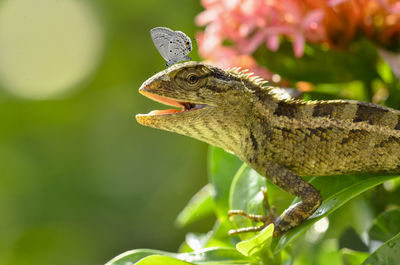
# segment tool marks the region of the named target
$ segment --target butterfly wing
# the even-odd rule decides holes
[[[171,53],[169,47],[171,43],[170,43],[174,38],[175,32],[172,30],[168,28],[162,27],[157,27],[150,30],[150,34],[154,44],[157,49],[163,58],[168,62],[171,58]]]
[[[191,58],[186,55],[192,50],[192,46],[190,38],[186,36],[183,32],[179,31],[175,31],[174,33],[175,33],[174,37],[170,43],[169,42],[168,56],[172,62],[173,61],[175,62],[174,63],[190,59]]]

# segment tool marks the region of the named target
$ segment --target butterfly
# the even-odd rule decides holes
[[[157,27],[150,30],[150,34],[154,44],[161,55],[166,61],[166,65],[167,67],[178,62],[192,60],[187,54],[192,50],[192,44],[190,38],[184,33],[180,31],[174,31],[168,28],[164,27]]]

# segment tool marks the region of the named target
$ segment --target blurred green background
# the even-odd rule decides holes
[[[165,68],[165,62],[154,47],[149,34],[150,28],[164,26],[183,31],[192,38],[198,29],[194,24],[194,17],[202,10],[199,1],[161,0],[137,1],[115,0],[2,0],[0,4],[0,259],[0,265],[49,264],[102,264],[124,251],[136,248],[151,248],[174,251],[183,239],[185,232],[192,229],[181,230],[174,227],[174,219],[194,192],[206,183],[206,145],[186,137],[140,126],[133,116],[138,113],[146,113],[161,106],[141,96],[137,91],[143,81],[155,73]],[[198,60],[196,42],[190,56]]]

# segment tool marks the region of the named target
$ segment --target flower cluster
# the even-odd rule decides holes
[[[272,52],[279,48],[281,36],[286,37],[292,40],[294,53],[297,58],[303,55],[305,42],[323,43],[331,47],[346,48],[359,32],[365,35],[384,46],[400,42],[400,1],[386,0],[240,0],[201,0],[205,10],[197,16],[196,23],[200,26],[205,26],[204,32],[198,33],[197,38],[200,53],[204,58],[223,67],[240,66],[249,68],[257,74],[263,76],[268,76],[268,72],[263,68],[258,66],[251,54],[261,45],[266,45]]]

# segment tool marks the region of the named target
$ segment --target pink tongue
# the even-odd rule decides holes
[[[165,110],[155,110],[150,112],[149,114],[152,115],[159,115],[172,114],[181,112],[181,110],[177,109],[169,109]]]

